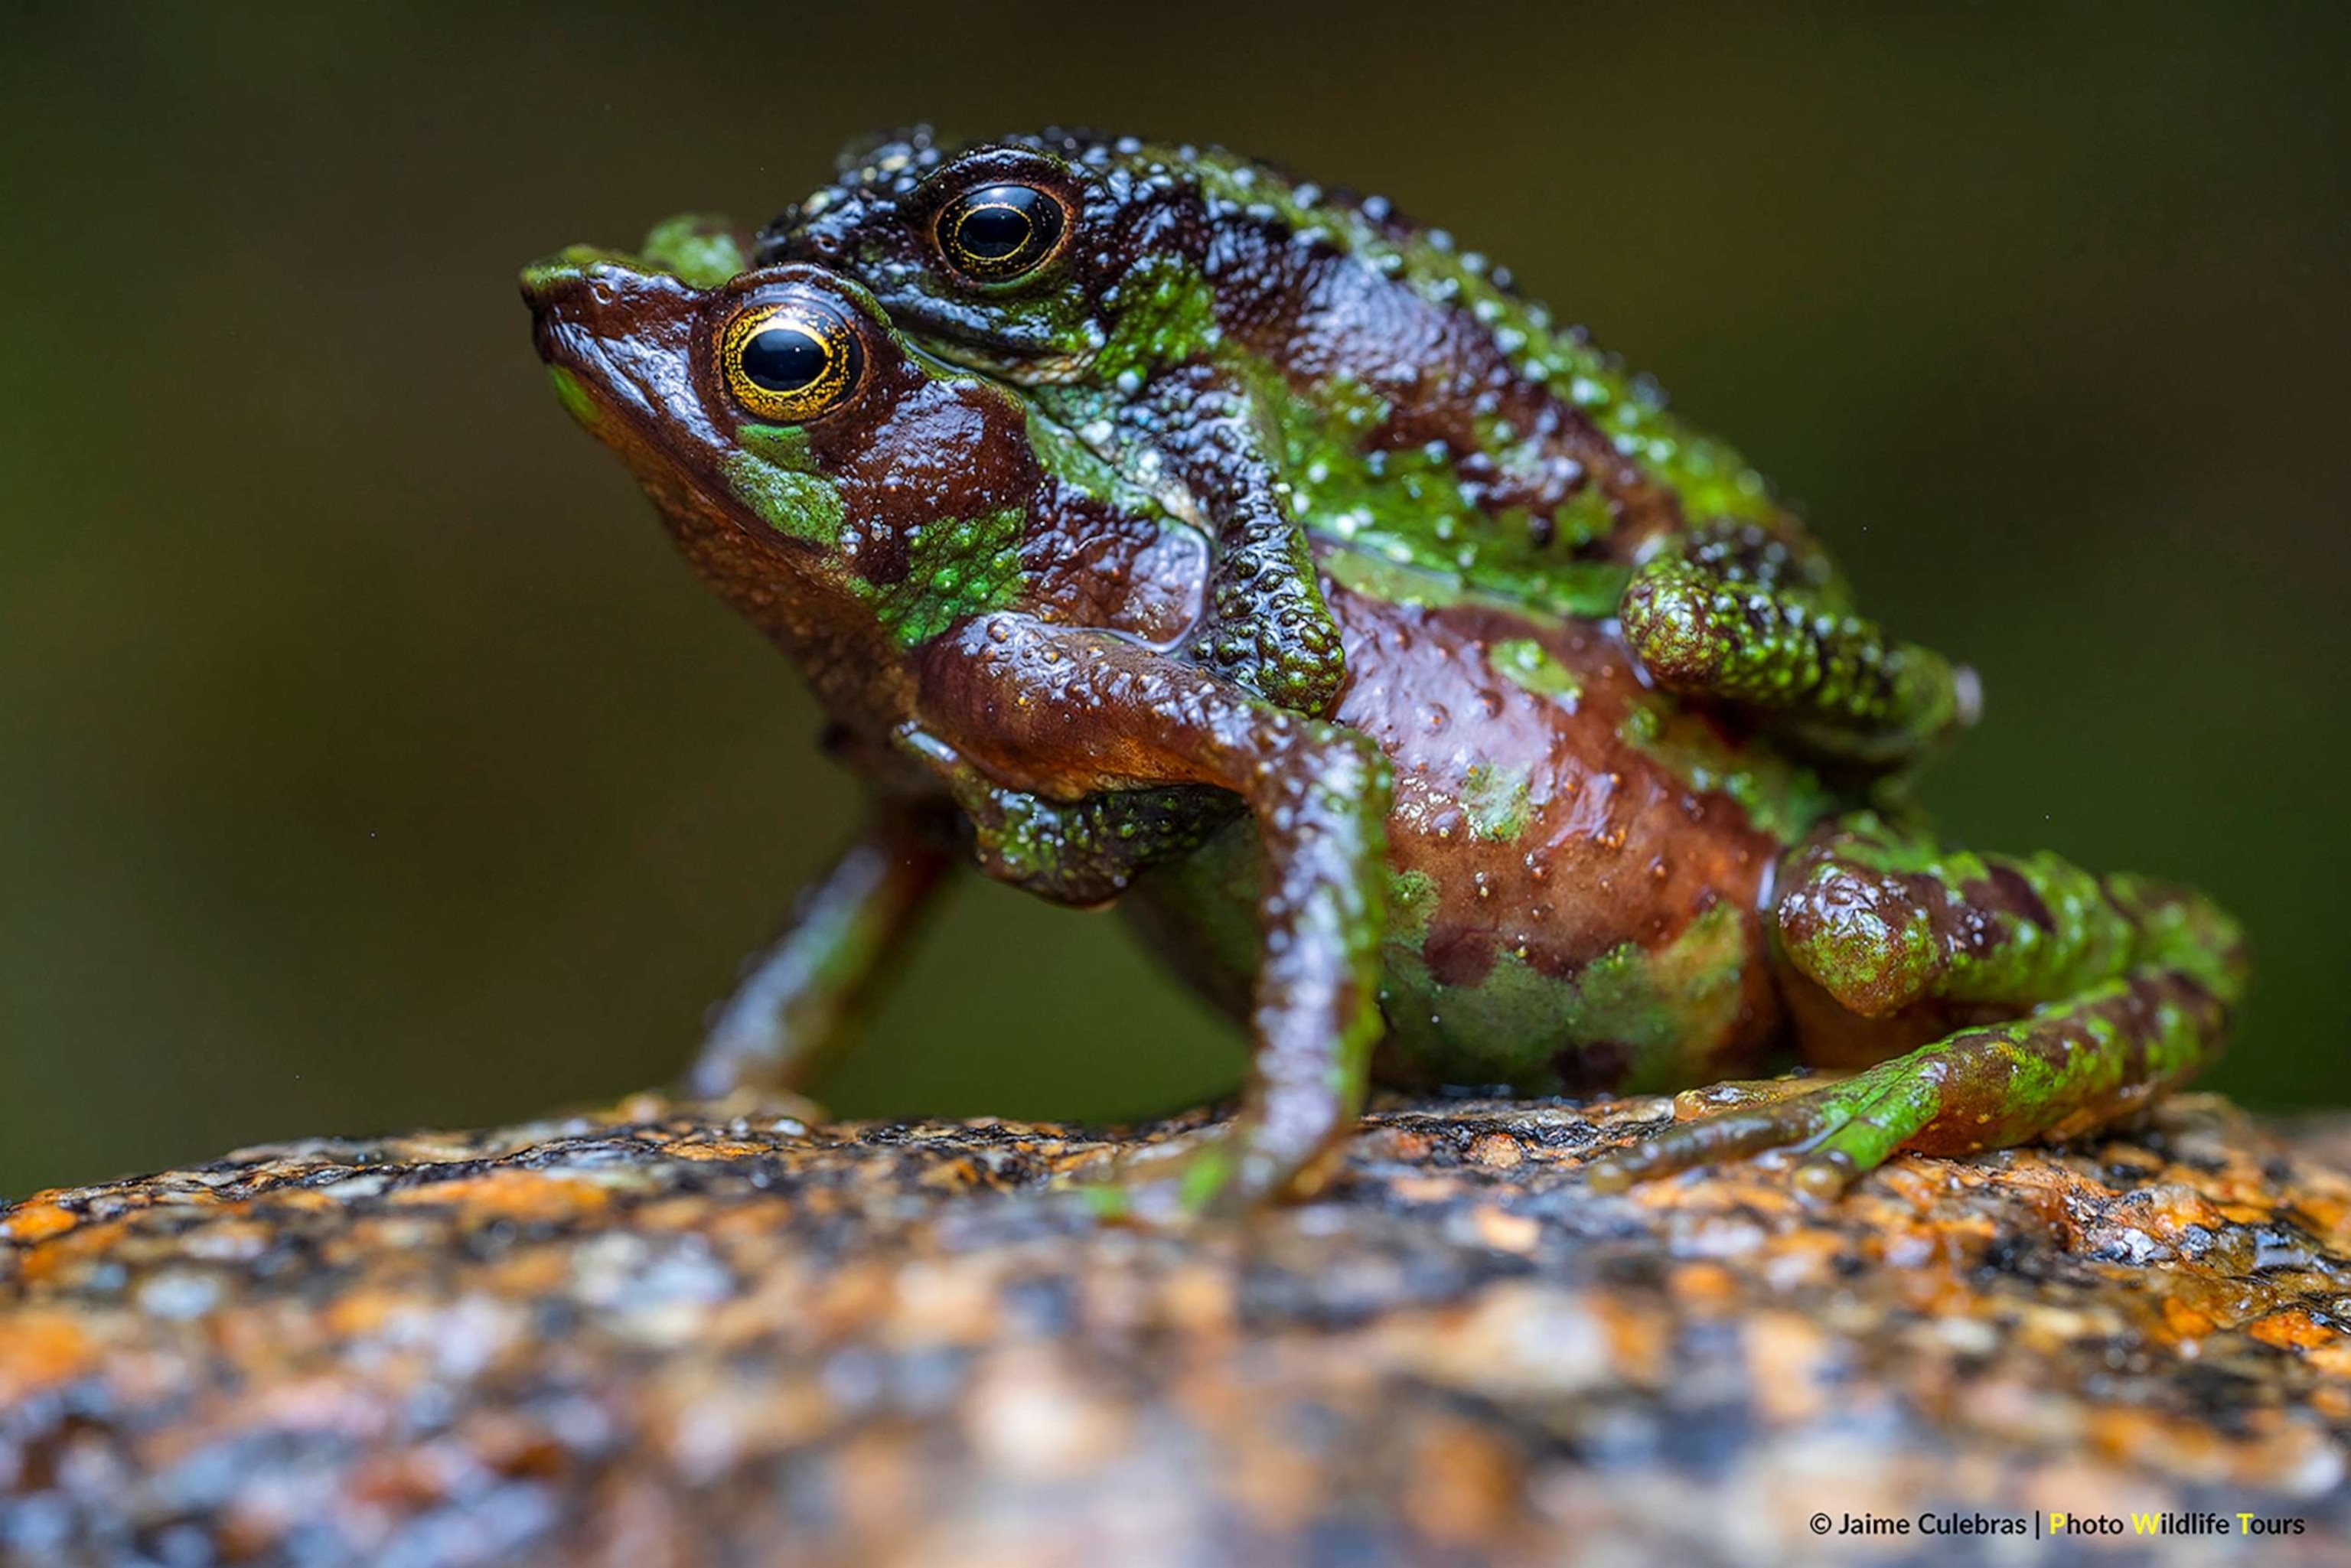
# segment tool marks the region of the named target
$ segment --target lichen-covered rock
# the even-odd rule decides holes
[[[1196,1121],[1111,1135],[1010,1123],[815,1124],[787,1113],[637,1102],[611,1114],[486,1133],[303,1143],[246,1152],[201,1169],[35,1197],[0,1215],[0,1551],[26,1563],[1061,1563],[2111,1561],[2116,1545],[2155,1561],[2338,1562],[2351,1546],[2351,1182],[2210,1100],[2185,1100],[2133,1135],[1964,1161],[1901,1159],[1821,1213],[1795,1203],[1781,1171],[1744,1166],[1601,1197],[1577,1174],[1586,1155],[1671,1113],[1667,1103],[1393,1103],[1369,1117],[1328,1197],[1241,1226],[1161,1235],[1101,1227],[1041,1187],[1120,1145],[1182,1138]],[[2053,1511],[2132,1532],[2168,1512],[2163,1534],[2048,1536]],[[1814,1535],[1814,1515],[1889,1521],[1866,1538]]]

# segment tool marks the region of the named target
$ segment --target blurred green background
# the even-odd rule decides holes
[[[2341,1015],[2346,673],[2346,68],[2344,33],[2322,8],[2002,6],[1834,22],[1752,8],[1439,6],[600,6],[164,8],[0,3],[0,1192],[164,1165],[268,1137],[504,1119],[665,1079],[684,1064],[700,1016],[853,819],[852,788],[811,755],[812,709],[786,664],[692,580],[630,482],[549,397],[511,282],[517,264],[574,239],[626,244],[676,209],[768,217],[821,180],[846,136],[921,117],[968,132],[1069,120],[1225,143],[1393,198],[1489,252],[1748,451],[1816,521],[1884,619],[1980,665],[1990,715],[1927,789],[1959,835],[2199,880],[2250,921],[2260,989],[2220,1084],[2265,1106],[2351,1100]],[[1238,1045],[1125,946],[1119,926],[974,883],[956,894],[832,1097],[849,1111],[1103,1114],[1158,1109],[1237,1081]]]

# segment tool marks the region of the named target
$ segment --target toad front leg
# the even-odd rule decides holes
[[[1826,1086],[1677,1125],[1593,1167],[1593,1185],[1611,1190],[1636,1180],[1773,1148],[1802,1147],[1797,1184],[1813,1197],[1831,1196],[1901,1149],[1955,1155],[2082,1133],[2144,1105],[2217,1057],[2247,977],[2241,935],[2231,919],[2198,894],[2126,876],[2095,877],[2053,855],[1999,857],[1949,852],[1864,813],[1826,830],[1790,856],[1776,919],[1791,963],[1853,1013],[1880,1019],[1936,1003],[1977,1011],[2015,1009],[2010,1021],[1971,1028]]]
[[[956,852],[952,822],[935,804],[879,801],[862,831],[825,873],[803,890],[787,931],[748,966],[734,994],[718,1009],[687,1083],[692,1092],[714,1098],[745,1087],[806,1092],[838,1058],[885,966],[929,905]]]
[[[1374,745],[1361,733],[1288,712],[1228,681],[1111,634],[1059,627],[1011,613],[977,618],[922,653],[923,726],[1005,787],[1065,799],[1173,785],[1207,785],[1239,797],[1256,821],[1264,859],[1259,956],[1250,1010],[1251,1068],[1239,1113],[1222,1135],[1164,1176],[1136,1175],[1107,1206],[1143,1216],[1231,1207],[1313,1190],[1359,1110],[1380,1025],[1377,1002],[1389,773]]]
[[[1147,462],[1162,465],[1156,478],[1172,479],[1215,543],[1215,564],[1208,588],[1208,610],[1195,637],[1194,656],[1206,665],[1281,707],[1318,716],[1330,710],[1343,675],[1343,653],[1336,626],[1324,602],[1305,533],[1293,510],[1290,488],[1267,454],[1268,439],[1254,400],[1215,365],[1192,362],[1160,375],[1122,415]]]
[[[1974,676],[1932,649],[1895,639],[1875,622],[1854,614],[1824,559],[1740,526],[1727,526],[1674,537],[1636,570],[1618,610],[1627,644],[1656,684],[1680,695],[1738,705],[1823,759],[1875,769],[1904,767],[1951,731],[1973,723],[1979,703]]]

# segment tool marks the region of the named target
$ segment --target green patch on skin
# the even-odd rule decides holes
[[[873,605],[878,620],[907,648],[926,643],[966,617],[1005,608],[1016,601],[1027,583],[1019,551],[1028,513],[1017,504],[970,519],[937,518],[920,526],[909,537],[906,577],[890,585],[858,582],[857,591]]]
[[[1060,902],[1095,905],[1124,891],[1139,870],[1197,848],[1243,810],[1236,798],[1201,794],[1186,788],[1120,790],[1064,803],[1000,788],[957,758],[942,774],[972,825],[977,859],[990,875]]]
[[[1566,669],[1542,644],[1530,638],[1495,643],[1489,652],[1489,663],[1495,672],[1529,693],[1557,701],[1573,712],[1583,692],[1577,675]]]
[[[806,427],[796,425],[747,424],[737,430],[737,443],[743,449],[776,467],[788,472],[814,475],[820,472]]]
[[[652,228],[643,243],[642,256],[646,264],[674,276],[695,288],[709,289],[726,282],[745,269],[745,257],[726,217],[686,213],[664,220]]]
[[[1615,520],[1608,498],[1597,486],[1587,485],[1552,511],[1552,521],[1555,533],[1552,548],[1573,550],[1606,537],[1614,528]]]
[[[1425,931],[1392,930],[1384,952],[1386,977],[1382,999],[1395,1046],[1418,1074],[1439,1083],[1507,1083],[1520,1092],[1555,1092],[1562,1082],[1560,1058],[1601,1049],[1625,1057],[1622,1090],[1648,1092],[1703,1082],[1709,1072],[1708,1052],[1731,1033],[1737,1021],[1749,949],[1737,908],[1721,903],[1694,919],[1674,941],[1656,951],[1625,942],[1569,977],[1548,976],[1506,947],[1485,976],[1470,985],[1443,985],[1431,978],[1422,948]]]
[[[845,515],[844,504],[834,483],[815,472],[805,431],[794,426],[746,425],[737,432],[738,450],[728,457],[724,467],[731,487],[747,507],[769,526],[790,537],[828,547],[837,544]]]
[[[1129,270],[1101,301],[1112,322],[1107,339],[1093,358],[1091,380],[1125,393],[1137,390],[1156,368],[1185,361],[1211,350],[1218,340],[1214,290],[1207,279],[1186,261],[1172,256],[1148,258]]]
[[[1468,593],[1455,578],[1349,549],[1330,550],[1318,563],[1331,578],[1355,592],[1393,604],[1419,608],[1437,608],[1488,600],[1489,596]]]
[[[642,270],[641,259],[626,253],[587,245],[574,245],[524,267],[519,276],[522,287],[532,295],[544,293],[581,276],[601,264],[610,263],[633,272]]]
[[[1473,838],[1492,841],[1508,841],[1517,839],[1525,829],[1530,810],[1530,772],[1524,768],[1501,768],[1483,762],[1472,765],[1464,779],[1460,799]]]
[[[1631,705],[1616,731],[1619,739],[1659,762],[1694,790],[1723,794],[1740,806],[1757,830],[1789,844],[1838,810],[1842,801],[1813,770],[1767,748],[1736,747],[1703,716],[1665,698],[1646,695]]]
[[[1416,944],[1426,931],[1427,921],[1437,905],[1438,888],[1433,878],[1417,869],[1391,873],[1387,892],[1390,937],[1401,936]]]
[[[1322,572],[1346,589],[1387,603],[1416,608],[1440,608],[1460,605],[1480,605],[1506,611],[1542,625],[1564,625],[1567,612],[1554,602],[1531,602],[1507,589],[1467,585],[1457,572],[1349,547],[1318,550],[1317,564]]]
[[[600,418],[600,412],[587,390],[570,371],[559,365],[549,365],[548,373],[558,401],[575,421],[585,428],[593,429]]]
[[[1124,512],[1166,515],[1150,494],[1129,480],[1068,427],[1024,399],[1030,447],[1044,472],[1073,490]]]
[[[1387,402],[1349,378],[1337,376],[1306,397],[1292,392],[1269,366],[1249,366],[1249,378],[1263,404],[1279,412],[1280,448],[1298,516],[1309,530],[1389,561],[1443,575],[1462,586],[1516,605],[1593,619],[1613,613],[1631,572],[1622,562],[1573,559],[1573,549],[1609,527],[1604,498],[1578,497],[1558,508],[1548,541],[1523,511],[1490,517],[1481,510],[1451,456],[1427,448],[1365,450],[1364,442],[1387,418]]]

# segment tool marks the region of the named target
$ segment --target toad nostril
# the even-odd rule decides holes
[[[573,261],[556,259],[532,264],[522,270],[518,278],[522,298],[537,317],[542,319],[590,287],[588,273]]]

